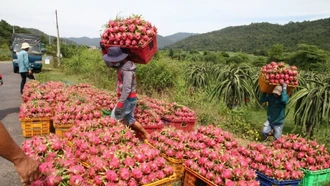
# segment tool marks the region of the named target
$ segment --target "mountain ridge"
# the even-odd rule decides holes
[[[158,48],[162,48],[166,46],[170,45],[178,41],[194,35],[197,35],[197,33],[189,33],[183,32],[179,32],[168,36],[165,36],[157,35],[157,40]],[[91,38],[87,37],[83,36],[85,37],[70,37],[64,38],[70,40],[78,44],[82,45],[95,46],[99,46],[100,38]]]
[[[242,52],[258,54],[265,53],[275,44],[282,44],[287,52],[297,50],[299,44],[305,44],[314,45],[326,50],[330,50],[330,18],[321,19],[312,21],[294,22],[290,22],[284,25],[268,23],[269,22],[256,23],[252,23],[248,25],[234,26],[227,27],[222,29],[186,38],[166,47],[166,48],[190,50],[204,50],[223,51]]]

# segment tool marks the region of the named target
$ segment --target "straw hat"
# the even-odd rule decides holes
[[[21,49],[31,48],[29,47],[31,46],[27,43],[22,43]]]

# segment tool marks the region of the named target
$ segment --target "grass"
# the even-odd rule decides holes
[[[267,110],[265,109],[251,109],[245,114],[248,116],[246,116],[249,121],[253,123],[259,123],[260,127],[262,127],[263,123],[266,121],[267,117],[266,118]],[[295,126],[294,127],[294,122],[293,117],[294,119],[293,112],[289,112],[285,119],[283,129],[283,134],[290,134],[293,130]]]
[[[43,67],[41,72],[39,73],[34,74],[34,75],[36,79],[37,80],[41,82],[54,81],[59,81],[70,84],[87,83],[83,76],[81,76],[74,74],[75,75],[65,74],[64,71],[60,68],[54,68],[52,62],[49,64],[44,64],[43,62]]]

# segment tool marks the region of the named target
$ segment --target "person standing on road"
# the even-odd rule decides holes
[[[35,161],[31,158],[26,155],[21,148],[17,145],[9,134],[8,132],[1,121],[0,122],[0,156],[6,159],[14,164],[16,171],[19,175],[21,178],[21,182],[25,184],[29,184],[38,179],[40,174],[39,167],[39,163]],[[0,87],[3,83],[1,74],[0,73]]]
[[[147,140],[150,136],[150,135],[144,128],[141,124],[136,121],[134,115],[134,110],[136,106],[136,102],[137,98],[136,93],[136,79],[135,75],[136,69],[136,65],[131,61],[127,59],[128,55],[122,51],[120,47],[111,47],[108,49],[108,53],[103,55],[103,58],[106,63],[108,67],[117,68],[117,86],[116,90],[118,97],[118,101],[116,105],[111,114],[111,118],[122,121],[133,129],[137,131],[142,133]]]
[[[260,101],[263,103],[264,102],[268,102],[267,116],[267,120],[264,124],[263,130],[262,131],[264,139],[267,139],[268,136],[271,132],[273,129],[273,135],[275,139],[276,140],[280,138],[281,137],[284,123],[286,105],[288,101],[288,97],[286,89],[287,89],[287,85],[285,83],[281,85],[283,86],[276,86],[273,91],[272,94],[269,94],[263,93]]]
[[[3,85],[2,75],[0,73],[0,86]]]
[[[22,43],[21,49],[22,49],[17,55],[17,60],[19,68],[19,73],[21,76],[21,82],[20,89],[20,93],[23,94],[23,91],[26,81],[27,76],[30,79],[35,79],[32,73],[32,68],[30,68],[29,64],[28,51],[30,47],[31,46],[27,43]]]

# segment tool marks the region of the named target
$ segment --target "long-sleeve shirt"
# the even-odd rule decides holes
[[[19,73],[22,73],[27,72],[32,69],[30,67],[29,65],[28,52],[24,50],[21,50],[17,55],[17,60],[19,68]]]
[[[136,100],[136,78],[135,76],[136,66],[133,62],[129,61],[128,61],[122,65],[122,66],[118,68],[117,73],[117,94],[119,99],[118,102],[117,107],[122,108],[126,100]]]
[[[267,117],[268,121],[273,124],[275,125],[278,124],[284,124],[285,112],[286,105],[288,101],[288,96],[285,88],[282,92],[281,96],[277,97],[277,98],[272,94],[267,95],[266,93],[263,93],[261,98],[260,101],[263,102],[268,102]]]

